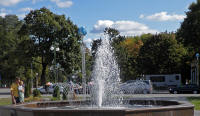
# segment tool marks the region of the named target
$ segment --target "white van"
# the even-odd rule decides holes
[[[151,80],[152,83],[154,87],[172,87],[172,86],[176,87],[181,85],[181,74],[162,74],[156,75],[157,74],[153,75],[146,75],[144,76],[145,80]]]

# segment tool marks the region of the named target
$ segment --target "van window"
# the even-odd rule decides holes
[[[179,80],[179,76],[174,77],[177,79],[175,80]]]
[[[150,79],[152,82],[165,82],[165,76],[151,76]]]

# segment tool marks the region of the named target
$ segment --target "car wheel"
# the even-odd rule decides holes
[[[199,92],[195,90],[194,89],[193,94],[197,94]]]
[[[175,94],[176,94],[179,92],[177,91],[172,92]]]

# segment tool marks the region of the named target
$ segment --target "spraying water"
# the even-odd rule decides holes
[[[93,105],[97,105],[99,107],[112,107],[112,106],[116,107],[120,105],[122,100],[121,94],[119,90],[120,79],[119,74],[120,76],[120,73],[117,62],[116,63],[116,58],[114,57],[114,53],[113,49],[110,44],[108,37],[106,37],[106,38],[102,40],[101,46],[99,46],[97,51],[96,56],[95,62],[94,69],[92,73],[92,80],[94,84],[92,88],[91,99],[93,103]]]

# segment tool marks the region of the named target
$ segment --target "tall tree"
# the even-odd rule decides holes
[[[105,28],[104,33],[109,35],[110,39],[115,38],[121,33],[117,30],[113,28]]]
[[[0,17],[0,62],[0,74],[2,78],[2,82],[4,82],[11,81],[16,75],[17,70],[18,72],[19,61],[20,60],[16,59],[15,51],[17,51],[17,47],[20,42],[20,40],[17,34],[17,33],[20,28],[22,24],[22,20],[21,22],[16,15],[7,15],[3,18],[4,17]]]
[[[99,46],[101,45],[101,41],[103,40],[99,39],[96,39],[98,40],[93,40],[92,43],[91,47],[92,45],[91,49],[92,55],[94,59]]]
[[[182,23],[180,29],[178,29],[177,34],[177,39],[178,41],[183,43],[184,45],[190,49],[190,51],[199,52],[200,50],[200,32],[199,34],[200,30],[200,0],[196,0],[198,1],[196,3],[192,3],[189,7],[189,11],[186,12],[186,17]]]
[[[182,60],[187,53],[186,49],[180,44],[178,44],[176,39],[175,38],[175,34],[163,33],[160,34],[151,36],[151,37],[147,39],[143,46],[141,47],[137,61],[140,71],[141,74],[164,74],[181,73]]]
[[[55,44],[60,48],[60,50],[57,54],[57,62],[61,64],[66,70],[66,71],[71,72],[73,67],[77,69],[79,67],[78,62],[80,62],[80,37],[78,34],[78,30],[77,26],[73,24],[71,20],[69,19],[66,20],[64,15],[56,15],[46,8],[40,8],[42,9],[31,11],[24,19],[24,24],[21,29],[19,33],[23,35],[27,34],[30,38],[32,42],[33,41],[34,45],[31,49],[32,53],[32,57],[37,56],[41,57],[42,70],[41,79],[41,85],[45,84],[46,80],[46,69],[48,65],[52,65],[54,60],[53,53],[50,49],[53,45],[55,50],[56,49]]]
[[[124,50],[124,51],[120,53],[120,60],[121,72],[123,76],[121,76],[124,81],[131,79],[138,79],[136,78],[140,76],[139,75],[137,69],[137,62],[136,60],[139,54],[139,51],[143,44],[143,43],[140,37],[138,36],[134,37],[126,37],[126,38],[123,42],[122,41],[120,45]],[[122,55],[123,54],[125,55]],[[123,56],[125,57],[122,57]]]

